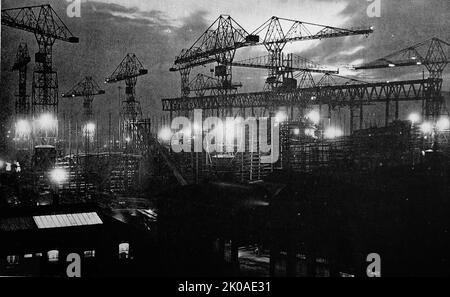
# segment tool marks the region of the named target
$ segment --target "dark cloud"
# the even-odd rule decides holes
[[[359,59],[370,61],[384,56],[432,37],[438,37],[444,40],[450,40],[450,33],[448,29],[450,22],[450,1],[446,0],[399,0],[393,1],[381,0],[381,18],[369,18],[366,11],[370,2],[363,0],[347,1],[347,7],[339,14],[348,20],[343,26],[350,28],[357,27],[367,27],[374,26],[375,32],[368,37],[348,37],[322,41],[318,46],[300,53],[319,62],[337,65],[349,63]],[[388,72],[373,71],[362,74],[371,78],[403,76],[402,74],[421,75],[422,69],[412,67],[402,71]],[[364,46],[364,49],[352,55],[342,55],[341,52],[349,50],[358,46]],[[332,0],[319,0],[333,2]]]

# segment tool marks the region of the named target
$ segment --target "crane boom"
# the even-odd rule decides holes
[[[79,43],[79,38],[74,36],[52,7],[48,4],[43,5],[39,5],[16,8],[4,9],[1,12],[1,24],[24,31],[33,33],[37,41],[39,50],[35,55],[35,68],[33,73],[32,94],[31,106],[34,115],[49,112],[57,115],[59,102],[58,91],[58,80],[57,73],[53,67],[53,46],[56,40],[59,40],[71,43]],[[56,136],[52,138],[56,140]]]
[[[148,70],[144,68],[142,64],[139,60],[135,54],[127,54],[111,75],[105,79],[105,83],[112,83],[128,79],[138,78],[136,77],[147,74]]]
[[[4,25],[33,33],[37,35],[60,40],[72,43],[78,43],[79,39],[75,37],[49,4],[41,5],[18,8],[5,9],[1,11],[1,23]]]
[[[408,66],[425,66],[429,71],[432,76],[440,77],[444,69],[449,62],[446,53],[450,47],[450,43],[435,37],[427,40],[397,51],[386,56],[367,63],[365,63],[351,67],[357,70],[389,68]],[[444,50],[445,47],[447,51]]]
[[[328,26],[276,17],[272,17],[250,34],[233,19],[229,16],[221,15],[196,41],[189,49],[182,50],[179,56],[175,59],[174,66],[170,68],[170,71],[177,71],[214,62],[223,63],[223,55],[230,52],[234,53],[238,49],[243,47],[263,45],[267,47],[278,46],[289,42],[340,37],[356,35],[367,35],[373,32],[373,28],[365,29],[347,29]],[[286,34],[283,33],[281,21],[289,23],[290,27]],[[264,39],[259,36],[264,34]]]
[[[292,54],[287,54],[288,58],[286,59],[283,58],[284,65],[280,71],[288,72],[303,71],[311,72],[316,73],[339,73],[339,70],[335,68],[333,69],[325,67],[319,64],[298,55]],[[253,58],[246,59],[238,61],[232,62],[232,65],[238,67],[252,68],[265,69],[271,69],[277,67],[270,63],[271,55],[266,55]]]
[[[373,33],[373,28],[363,29],[348,29],[329,26],[283,18],[273,16],[253,32],[252,35],[259,35],[264,34],[264,38],[260,43],[266,46],[277,45],[283,45],[290,42],[332,38],[359,35],[368,35]],[[284,33],[282,23],[287,24],[289,28],[286,33]]]
[[[94,81],[92,77],[87,76],[83,80],[79,82],[75,85],[67,92],[62,94],[62,97],[68,98],[69,97],[74,97],[93,96],[98,95],[105,94],[104,90],[100,89],[99,85]]]

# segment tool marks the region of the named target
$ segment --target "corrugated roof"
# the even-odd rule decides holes
[[[93,225],[104,224],[96,212],[88,212],[86,213],[60,214],[50,215],[33,216],[33,219],[39,229],[52,228],[68,227],[79,226]]]
[[[102,220],[96,212],[83,212],[81,213],[57,214],[32,216],[16,217],[0,218],[0,231],[4,232],[26,230],[41,229],[56,228],[80,226],[96,225],[103,224]]]

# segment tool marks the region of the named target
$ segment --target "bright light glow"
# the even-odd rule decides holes
[[[50,175],[51,181],[57,184],[60,184],[66,181],[68,177],[68,174],[66,170],[62,168],[54,168],[50,173]]]
[[[57,262],[59,259],[59,251],[57,250],[51,250],[47,252],[48,261],[51,262]]]
[[[3,168],[4,164],[5,166],[5,161],[1,160],[0,161],[0,168]]]
[[[162,140],[163,141],[170,141],[172,137],[172,132],[170,128],[166,127],[165,127],[161,129],[158,134],[158,138]]]
[[[314,138],[316,137],[315,133],[315,129],[309,128],[308,129],[304,129],[306,130],[304,131],[306,136],[309,136]]]
[[[90,133],[88,134],[94,133],[96,127],[94,123],[87,123],[84,128],[87,133]]]
[[[420,115],[417,113],[411,113],[408,118],[410,122],[411,120],[412,124],[414,124],[420,121]]]
[[[324,137],[328,139],[331,139],[343,136],[344,134],[342,130],[336,127],[333,127],[331,126],[326,129],[325,129],[324,133]]]
[[[129,248],[129,243],[120,243],[119,246],[119,258],[123,259],[127,259],[129,256],[129,252],[130,246]]]
[[[24,119],[16,121],[15,130],[16,137],[21,138],[25,138],[29,136],[31,132],[31,127],[30,123],[26,120],[22,120]]]
[[[128,144],[131,140],[131,138],[130,137],[126,137],[125,140]]]
[[[387,66],[391,67],[395,67],[396,65],[391,63]]]
[[[44,130],[48,130],[55,129],[57,125],[57,120],[53,115],[49,113],[45,113],[40,116],[38,120],[39,126],[40,128]]]
[[[278,111],[275,116],[275,120],[278,124],[279,123],[286,121],[288,117],[287,118],[287,114],[283,111]]]
[[[432,132],[433,130],[433,126],[431,122],[425,122],[421,124],[420,128],[422,132],[428,134]]]
[[[318,123],[319,125],[320,119],[320,113],[318,111],[314,110],[313,110],[309,112],[306,117],[308,119],[312,122],[317,125]]]
[[[295,128],[293,131],[293,132],[295,135],[299,135],[300,133],[300,129],[299,128]]]
[[[415,64],[420,65],[421,65],[423,64],[419,61]]]
[[[438,131],[442,131],[449,130],[450,128],[450,121],[448,117],[442,117],[437,121],[436,125],[436,129],[437,127]]]

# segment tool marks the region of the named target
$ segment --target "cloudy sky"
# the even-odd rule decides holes
[[[324,65],[341,67],[344,75],[355,75],[366,80],[379,80],[421,77],[422,68],[410,68],[398,70],[394,73],[374,72],[353,73],[342,68],[343,65],[372,60],[434,36],[449,41],[450,0],[381,0],[381,17],[369,18],[365,10],[370,3],[366,0],[159,0],[83,0],[80,18],[69,18],[65,12],[69,1],[61,0],[40,1],[22,0],[1,0],[2,9],[49,2],[74,34],[80,38],[80,44],[70,44],[57,41],[54,47],[54,64],[58,72],[60,93],[69,90],[72,85],[88,74],[100,82],[113,71],[127,53],[135,53],[150,73],[138,79],[137,94],[141,101],[145,115],[159,114],[161,109],[160,98],[178,96],[180,91],[179,74],[167,71],[182,48],[189,47],[220,14],[229,14],[250,33],[273,15],[316,23],[348,28],[373,26],[376,32],[368,37],[358,36],[319,41],[299,42],[287,46],[284,52],[293,52]],[[17,86],[17,74],[10,71],[19,42],[26,41],[32,54],[37,51],[37,45],[32,34],[2,26],[1,39],[1,102],[13,102],[13,94]],[[118,112],[118,84],[105,85],[106,94],[94,102],[94,110],[98,113]],[[235,69],[234,78],[244,84],[243,91],[255,91],[262,89],[265,72],[249,70]],[[82,100],[70,100],[62,98],[60,110],[64,112],[80,109]],[[239,50],[237,59],[266,54],[263,47]],[[200,68],[209,73],[209,67]],[[449,89],[450,85],[446,83],[445,90]],[[448,82],[448,70],[445,75]]]

